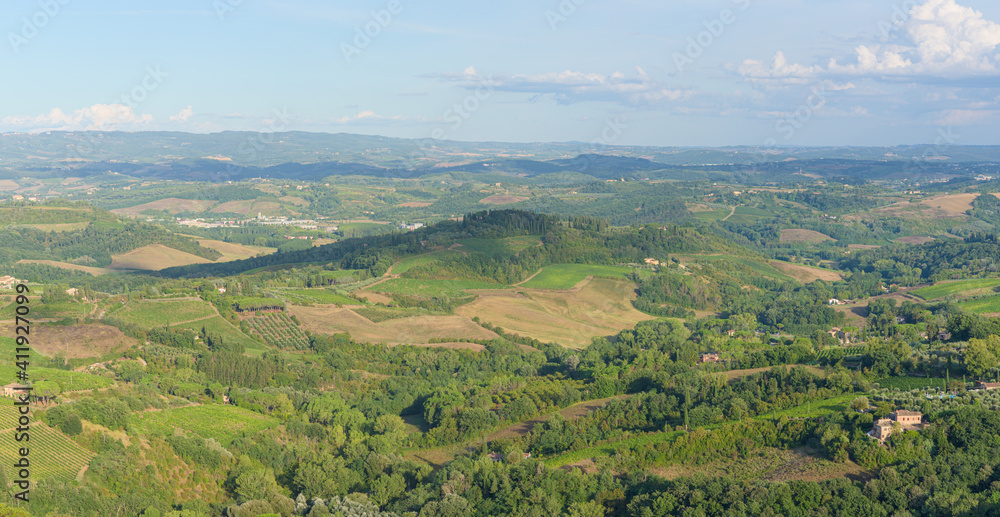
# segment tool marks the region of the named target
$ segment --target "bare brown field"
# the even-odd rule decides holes
[[[521,196],[499,195],[493,195],[482,199],[478,202],[481,204],[508,204],[520,202],[529,199],[529,198]]]
[[[126,254],[112,256],[113,260],[110,269],[158,270],[170,267],[212,262],[207,259],[158,244],[153,244],[132,251]]]
[[[21,260],[17,263],[27,263],[42,264],[69,270],[73,270],[82,271],[95,276],[116,272],[115,270],[108,268],[101,268],[85,266],[62,262],[47,260]]]
[[[87,325],[55,326],[35,324],[32,328],[32,335],[31,346],[42,355],[50,357],[61,354],[69,359],[82,358],[98,358],[108,353],[126,349],[138,343],[136,339],[125,335],[118,328],[99,324]],[[5,324],[0,326],[0,332],[5,332],[5,335],[13,335],[13,327]]]
[[[430,206],[434,203],[428,202],[405,202],[407,203],[402,203],[398,205],[399,207],[416,208],[421,208]]]
[[[793,243],[798,242],[813,243],[817,243],[835,239],[823,233],[811,230],[801,229],[786,229],[781,231],[780,242],[786,242]]]
[[[850,244],[848,246],[849,249],[860,250],[877,249],[882,247],[878,245]]]
[[[231,212],[245,215],[249,214],[253,203],[251,200],[238,200],[236,201],[231,201],[222,203],[211,209],[211,212],[216,213]]]
[[[127,208],[110,210],[111,212],[132,217],[137,217],[143,210],[153,210],[160,211],[165,210],[172,214],[189,211],[192,212],[203,212],[215,204],[215,201],[207,200],[194,200],[174,198],[168,198]]]
[[[770,260],[769,263],[790,276],[804,283],[808,283],[817,280],[821,280],[829,282],[843,280],[844,276],[840,273],[835,271],[795,264],[783,261],[775,260]]]
[[[261,253],[268,254],[274,253],[277,249],[273,248],[250,246],[209,239],[199,239],[197,241],[200,246],[215,250],[224,255],[216,261],[223,262],[244,259],[254,257]]]
[[[464,316],[419,316],[389,320],[379,323],[375,323],[346,308],[291,306],[290,310],[302,323],[303,328],[312,332],[329,334],[349,332],[354,340],[373,343],[426,345],[432,339],[492,339],[499,337],[494,333],[486,330]]]
[[[218,213],[230,212],[245,215],[255,215],[258,213],[265,215],[273,215],[280,211],[281,207],[280,203],[274,202],[259,202],[252,200],[239,200],[235,201],[231,201],[220,204],[212,208],[211,212]]]
[[[469,318],[477,316],[481,319],[511,332],[546,342],[555,342],[570,348],[582,348],[589,345],[593,337],[613,335],[622,330],[634,327],[639,322],[654,318],[638,311],[632,306],[631,301],[635,296],[633,283],[607,279],[591,279],[571,290],[541,290],[521,288],[499,292],[494,296],[480,296],[475,302],[456,308],[456,313]]]
[[[901,237],[894,240],[894,242],[898,242],[903,244],[918,245],[923,244],[934,241],[936,239],[934,237],[924,236],[909,236],[905,237]]]
[[[8,179],[4,179],[0,181],[0,191],[6,191],[17,190],[21,186],[12,180]]]
[[[972,193],[964,193],[960,194],[954,194],[939,196],[921,200],[920,204],[931,207],[940,209],[950,213],[952,215],[963,215],[972,208],[972,202],[980,194]]]

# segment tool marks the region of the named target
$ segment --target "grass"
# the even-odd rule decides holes
[[[29,364],[28,369],[29,380],[33,382],[44,380],[53,381],[59,384],[63,391],[74,391],[108,387],[114,384],[111,379],[87,373],[43,367],[36,367]],[[13,358],[10,365],[0,363],[0,378],[13,380],[19,369],[13,365]]]
[[[1000,295],[967,301],[959,304],[962,307],[973,312],[983,314],[1000,313]]]
[[[141,327],[147,328],[160,327],[182,322],[211,317],[216,313],[208,302],[185,300],[183,301],[130,301],[121,308],[110,315],[116,318],[133,323]]]
[[[412,279],[392,279],[386,282],[370,287],[368,290],[375,292],[398,294],[421,298],[467,298],[471,295],[465,291],[471,289],[503,289],[509,287],[505,285],[472,280],[434,280]]]
[[[944,282],[911,291],[910,294],[918,296],[927,300],[931,300],[961,293],[968,291],[990,288],[1000,286],[1000,279],[978,279],[949,282]]]
[[[710,255],[706,256],[694,256],[698,261],[703,260],[713,262],[723,260],[730,261],[748,268],[758,274],[778,280],[782,281],[798,283],[798,280],[765,262],[749,258],[727,255]]]
[[[718,209],[718,210],[694,212],[693,214],[696,219],[703,222],[708,222],[717,221],[723,219],[731,212],[727,209]]]
[[[281,300],[294,304],[312,303],[321,304],[340,304],[355,305],[361,303],[352,298],[339,294],[333,290],[328,288],[310,288],[306,289],[275,289],[268,292]]]
[[[592,280],[579,290],[531,290],[525,289],[502,291],[481,296],[471,303],[456,308],[455,313],[470,318],[476,317],[513,333],[547,342],[554,342],[567,347],[579,349],[589,345],[593,337],[614,335],[622,330],[632,328],[639,322],[654,318],[635,309],[631,302],[635,297],[635,284],[626,281],[597,278]]]
[[[569,290],[589,276],[612,277],[627,279],[628,274],[634,271],[633,268],[618,266],[575,264],[555,264],[544,268],[541,272],[522,285],[527,288]]]
[[[33,479],[43,480],[50,477],[66,481],[74,479],[79,473],[96,455],[85,449],[65,435],[41,422],[32,422],[30,434],[31,442],[30,452],[31,472]],[[20,459],[18,451],[25,444],[15,441],[15,433],[11,430],[0,433],[0,458],[8,479],[12,479],[12,466]],[[2,405],[0,409],[0,417],[5,424],[1,427],[12,427],[17,418],[16,409],[10,405]]]
[[[238,343],[243,345],[249,355],[258,355],[267,349],[262,344],[249,337],[220,316],[215,316],[207,319],[176,325],[173,327],[190,329],[197,333],[204,327],[210,334],[221,336],[224,341],[228,343]],[[259,350],[259,353],[251,353],[255,350]]]
[[[278,419],[233,406],[212,404],[208,405],[192,406],[145,413],[135,419],[135,428],[149,433],[172,434],[174,429],[178,428],[198,435],[204,438],[214,438],[226,447],[242,434],[253,435],[263,430],[275,427],[280,423]]]
[[[365,307],[353,309],[355,313],[376,323],[391,320],[424,315],[441,314],[427,311],[426,309],[416,308],[394,308],[372,307]]]
[[[450,256],[459,256],[463,254],[459,251],[455,250],[440,250],[433,252],[405,258],[392,266],[392,274],[402,274],[414,268],[431,264],[437,262],[441,259]]]

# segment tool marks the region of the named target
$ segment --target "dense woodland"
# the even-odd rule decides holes
[[[15,510],[10,468],[0,469],[0,515],[225,517],[304,516],[517,516],[806,515],[964,516],[1000,514],[1000,402],[973,389],[974,381],[995,379],[1000,370],[1000,318],[972,307],[996,296],[989,286],[924,298],[913,288],[998,279],[997,199],[988,193],[975,198],[966,222],[939,229],[950,236],[919,245],[891,241],[938,224],[877,213],[903,197],[889,188],[861,183],[788,191],[719,189],[690,182],[643,184],[633,176],[616,182],[579,181],[566,189],[612,200],[582,208],[553,195],[531,196],[513,209],[466,211],[484,193],[468,186],[440,199],[413,185],[379,193],[388,204],[418,198],[451,217],[410,232],[361,230],[321,246],[284,241],[294,231],[248,224],[236,228],[183,230],[228,243],[275,247],[277,253],[221,262],[221,254],[158,224],[127,220],[85,204],[57,202],[44,211],[5,207],[0,261],[42,293],[32,300],[32,312],[52,326],[103,325],[120,332],[135,344],[94,360],[59,356],[42,359],[58,402],[33,413],[55,433],[89,455],[83,476],[40,478],[29,502]],[[607,278],[628,286],[623,296],[641,317],[576,349],[507,330],[478,317],[470,320],[490,338],[434,337],[419,346],[389,346],[303,324],[295,308],[354,308],[376,325],[417,315],[456,316],[478,296],[430,288],[454,281],[509,290],[554,265],[603,266]],[[148,272],[96,275],[16,260],[26,258],[98,266],[151,243],[203,257],[210,262]],[[172,194],[186,199],[274,201],[280,197],[242,186],[152,185],[140,189],[140,202]],[[883,444],[867,435],[874,422],[899,409],[922,411],[926,427],[896,432]],[[315,214],[343,205],[344,194],[311,192],[301,194]],[[199,308],[202,318],[140,308],[172,300]],[[781,231],[794,228],[822,232],[837,241],[788,242]],[[801,475],[767,462],[786,453],[817,469]],[[802,279],[777,264],[837,273],[836,280]],[[385,292],[375,303],[359,294],[383,281],[414,289]],[[696,202],[723,213],[703,221],[690,209]],[[101,197],[108,207],[128,207],[126,193]],[[105,386],[74,389],[77,373]],[[81,227],[54,231],[43,225],[73,223]],[[12,298],[0,310],[14,315]],[[829,300],[852,300],[846,309]]]

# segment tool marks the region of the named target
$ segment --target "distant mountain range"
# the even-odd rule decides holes
[[[715,172],[738,177],[768,174],[862,179],[995,174],[1000,163],[1000,146],[795,147],[791,148],[730,147],[708,148],[601,146],[576,142],[558,143],[514,143],[417,140],[362,135],[297,132],[268,133],[232,132],[201,134],[170,132],[50,132],[34,134],[0,134],[0,176],[7,178],[26,176],[84,176],[114,172],[136,177],[200,181],[242,180],[257,177],[314,180],[336,175],[357,175],[383,177],[411,177],[439,173],[492,173],[529,178],[548,175],[605,179],[655,177],[661,179],[710,178]]]

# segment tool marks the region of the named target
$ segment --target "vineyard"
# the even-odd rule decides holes
[[[173,434],[175,428],[185,430],[206,438],[214,438],[226,447],[241,435],[252,435],[269,428],[275,427],[280,423],[277,419],[233,406],[212,404],[186,407],[155,412],[146,413],[139,417],[135,423],[135,427],[145,433]]]
[[[266,313],[244,320],[252,332],[262,337],[266,342],[279,348],[303,350],[309,347],[309,340],[305,333],[284,313]]]
[[[84,466],[88,465],[95,454],[83,448],[65,435],[41,422],[36,421],[31,424],[30,437],[31,441],[30,456],[32,478],[41,480],[51,477],[64,480],[73,480]],[[18,416],[16,408],[11,405],[1,405],[0,410],[0,421],[6,430],[0,433],[0,460],[7,472],[7,478],[11,478],[11,466],[19,459],[17,450],[25,444],[15,441],[15,433],[13,432]]]
[[[827,348],[821,351],[817,354],[817,358],[828,358],[833,360],[837,360],[846,357],[862,354],[866,346],[856,345],[855,346]]]

